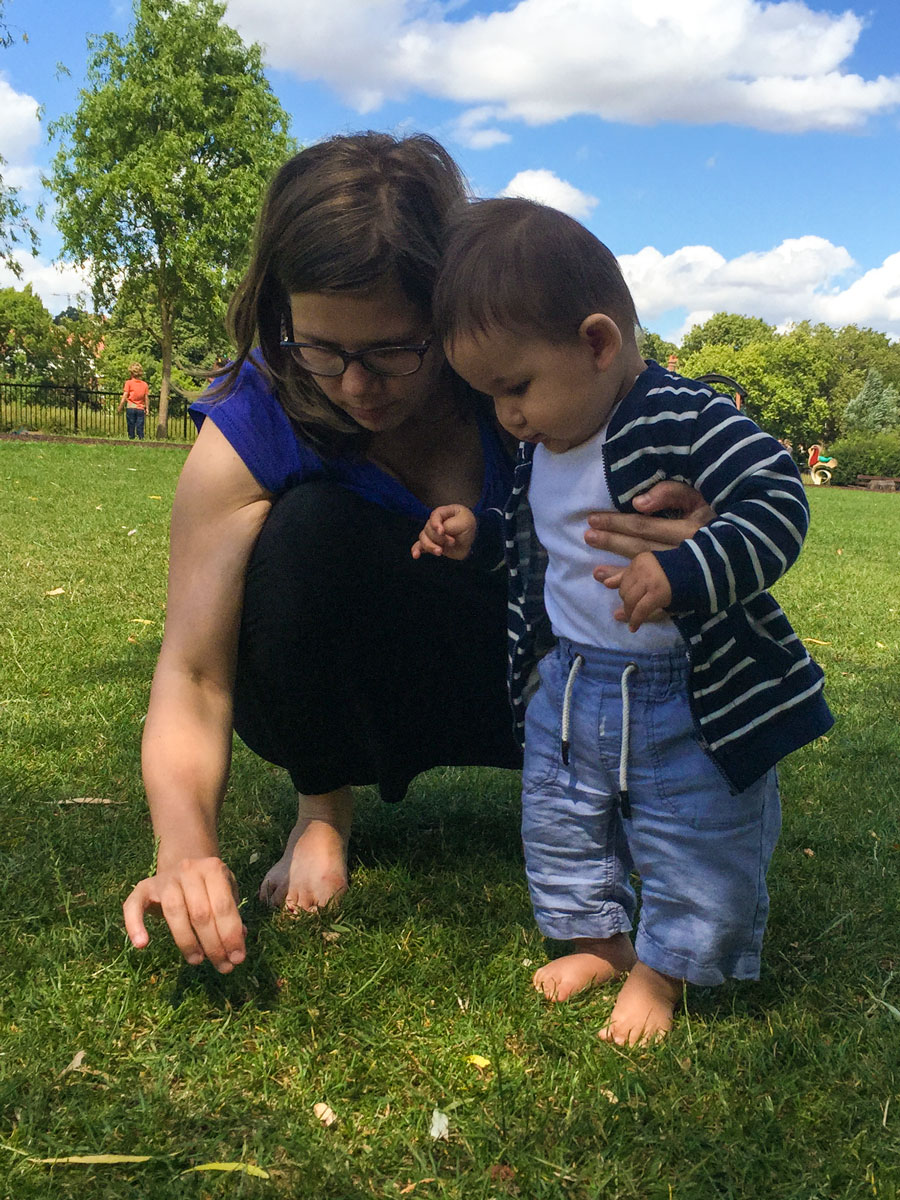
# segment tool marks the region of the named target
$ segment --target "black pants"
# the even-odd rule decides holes
[[[259,756],[286,768],[299,792],[318,795],[348,784],[377,784],[385,800],[401,800],[414,775],[436,765],[521,766],[506,693],[506,577],[471,565],[427,556],[414,561],[409,553],[420,523],[372,504],[327,481],[309,481],[278,499],[264,526],[248,567],[235,690],[235,729]]]

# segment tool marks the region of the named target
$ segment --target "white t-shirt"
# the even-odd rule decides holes
[[[633,634],[626,623],[614,620],[613,612],[621,606],[620,594],[593,578],[592,569],[599,564],[626,565],[631,560],[587,546],[583,536],[588,527],[588,515],[596,510],[615,510],[607,482],[601,449],[606,435],[606,427],[584,443],[564,453],[555,455],[540,444],[535,449],[528,496],[538,538],[549,554],[544,591],[545,603],[554,633],[583,645],[627,650],[664,651],[681,644],[681,638],[669,617],[659,622],[646,622]]]

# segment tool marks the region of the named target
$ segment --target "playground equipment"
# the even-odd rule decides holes
[[[808,458],[808,465],[811,482],[817,486],[821,486],[830,484],[833,472],[837,465],[837,458],[823,454],[823,447],[818,444],[814,444],[809,447]]]

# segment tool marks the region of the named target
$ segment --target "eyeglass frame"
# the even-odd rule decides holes
[[[421,368],[425,355],[435,340],[433,335],[420,344],[412,345],[389,345],[369,347],[365,350],[356,352],[348,352],[340,348],[334,348],[315,343],[297,342],[284,338],[284,327],[279,345],[282,350],[307,349],[315,349],[333,354],[342,360],[343,366],[340,371],[329,373],[318,371],[294,357],[294,361],[299,368],[315,376],[323,378],[340,378],[346,371],[351,363],[357,361],[370,373],[383,378],[405,378],[417,373]],[[400,373],[390,373],[379,370],[366,363],[365,358],[370,354],[394,350],[412,352],[418,354],[418,365],[411,370]]]

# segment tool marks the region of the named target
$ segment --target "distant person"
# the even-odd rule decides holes
[[[769,904],[765,878],[781,825],[776,762],[829,729],[833,721],[823,695],[823,676],[768,590],[798,556],[810,519],[804,489],[790,455],[723,396],[640,357],[634,303],[612,253],[573,218],[525,199],[476,202],[454,219],[434,293],[434,328],[453,369],[477,392],[492,396],[500,425],[520,441],[513,490],[504,518],[509,590],[509,687],[524,748],[522,829],[529,887],[538,927],[546,937],[572,943],[574,951],[538,969],[533,985],[554,1001],[628,974],[601,1038],[623,1044],[651,1041],[668,1031],[685,982],[702,985],[757,978]],[[596,508],[630,512],[634,499],[667,478],[690,483],[716,512],[715,520],[676,545],[601,565],[582,537],[587,513]],[[436,508],[411,552],[465,559],[482,522],[460,504]],[[631,870],[642,877],[642,911],[634,946],[629,937],[637,908]],[[612,591],[597,595],[595,578]]]
[[[129,439],[144,440],[145,421],[148,405],[148,384],[144,381],[142,365],[133,362],[130,366],[130,376],[124,386],[122,396],[116,412],[120,413],[125,407],[128,435]]]

